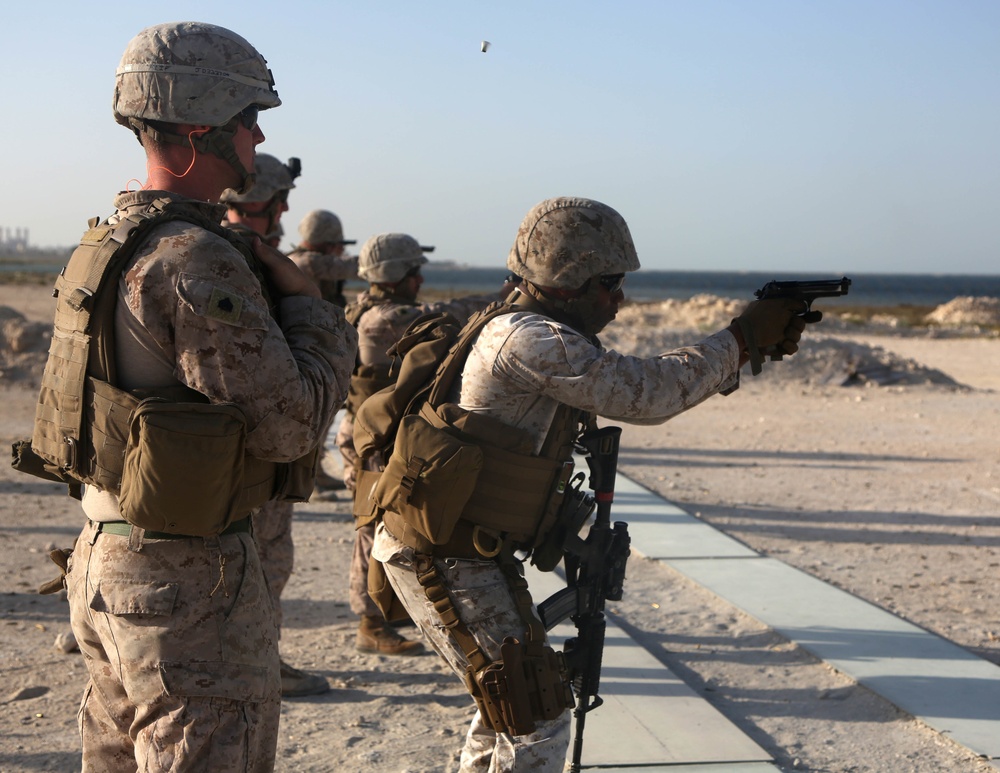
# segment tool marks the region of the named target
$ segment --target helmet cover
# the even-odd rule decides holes
[[[587,198],[559,197],[542,201],[530,210],[522,222],[507,261],[507,268],[524,279],[538,286],[570,290],[578,289],[595,276],[623,273],[639,269],[639,261],[627,224],[618,212],[604,204]]]
[[[225,190],[220,198],[223,203],[237,202],[248,203],[260,203],[269,201],[280,192],[296,188],[290,167],[272,155],[259,153],[255,157],[255,181],[252,188],[247,193],[241,194],[232,189]]]
[[[262,109],[273,108],[281,104],[265,59],[244,38],[225,28],[201,22],[178,22],[155,25],[144,29],[129,42],[117,70],[113,106],[116,122],[130,127],[129,119],[215,126],[222,126],[250,105],[257,105]]]
[[[359,258],[358,274],[363,279],[372,283],[395,283],[401,281],[409,271],[428,262],[419,243],[409,235],[397,233],[388,233],[374,236],[367,240],[362,247]]]
[[[298,229],[301,239],[305,242],[312,245],[331,244],[355,244],[357,240],[344,240],[342,224],[338,216],[327,210],[316,209],[307,213],[300,222]]]

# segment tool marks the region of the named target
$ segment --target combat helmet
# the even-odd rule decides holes
[[[359,258],[358,273],[361,278],[371,283],[395,283],[401,281],[412,269],[417,268],[428,262],[423,252],[433,250],[433,247],[423,247],[411,236],[399,233],[386,233],[371,237],[362,246]]]
[[[215,129],[192,139],[196,149],[221,156],[245,179],[241,190],[248,190],[254,178],[238,159],[232,141],[242,113],[245,121],[255,120],[254,111],[275,107],[281,104],[265,59],[244,38],[225,28],[201,22],[177,22],[155,25],[144,29],[129,42],[116,72],[113,111],[117,122],[133,130],[140,141],[144,133],[157,140],[190,146],[188,137],[175,133],[162,124],[191,124],[211,126]]]
[[[531,209],[523,220],[507,261],[507,268],[522,278],[538,286],[576,291],[594,276],[620,274],[639,269],[639,261],[627,224],[618,212],[604,204],[587,198],[559,197],[542,201]]]
[[[301,175],[301,160],[295,157],[290,158],[287,164],[272,155],[257,153],[255,157],[255,182],[251,189],[245,193],[239,193],[232,189],[225,190],[219,200],[231,206],[243,203],[258,203],[269,202],[276,198],[287,198],[287,192],[295,187],[294,180]]]
[[[343,238],[343,229],[341,221],[337,215],[330,211],[317,209],[307,213],[300,222],[298,228],[300,236],[303,242],[314,247],[327,244],[336,244],[351,245],[356,244],[356,240],[347,240]]]

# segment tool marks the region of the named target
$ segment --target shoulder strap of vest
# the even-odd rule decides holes
[[[472,316],[459,334],[458,338],[436,372],[435,378],[427,400],[434,408],[444,402],[453,383],[461,372],[473,344],[484,327],[496,317],[520,311],[529,311],[546,314],[545,309],[534,299],[527,295],[519,293],[513,301],[506,300],[495,302]]]
[[[79,317],[73,326],[91,335],[97,345],[91,347],[89,366],[91,375],[115,384],[113,320],[117,294],[115,290],[118,278],[153,228],[170,221],[181,220],[197,225],[227,240],[240,252],[260,282],[267,304],[272,306],[267,278],[251,247],[245,240],[191,207],[166,197],[153,200],[145,209],[130,214],[115,224],[91,222],[91,227],[84,235],[56,285],[57,292],[68,306],[67,313],[74,313]]]
[[[520,311],[529,311],[548,316],[547,310],[531,296],[519,293],[512,302],[503,301],[492,304],[471,318],[436,373],[427,401],[431,407],[437,407],[444,402],[455,380],[463,369],[472,345],[486,324],[496,317]],[[593,419],[589,413],[564,405],[559,405],[550,430],[538,455],[545,458],[567,458],[582,427]]]
[[[90,373],[112,383],[115,379],[113,339],[111,335],[116,296],[115,283],[129,261],[152,228],[164,221],[163,211],[171,201],[164,197],[153,201],[146,210],[133,213],[114,224],[90,222],[90,228],[84,235],[56,283],[56,294],[61,302],[57,305],[56,324],[66,321],[59,317],[74,316],[69,329],[76,329],[89,335],[96,344],[90,348],[89,363]]]
[[[383,300],[375,300],[369,294],[363,302],[354,302],[348,305],[345,310],[345,317],[350,324],[356,328],[364,314],[379,305],[383,305],[387,301]]]

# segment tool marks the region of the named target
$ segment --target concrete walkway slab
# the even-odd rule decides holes
[[[601,771],[615,770],[644,771],[727,771],[731,773],[774,773],[770,755],[761,748],[622,630],[608,621],[600,690],[604,704],[587,715],[581,761],[584,768],[599,767]],[[534,598],[542,600],[566,585],[564,579],[555,573],[540,573],[528,566],[527,576]],[[557,650],[565,639],[577,633],[572,623],[563,623],[549,632]]]
[[[715,593],[922,721],[982,756],[1000,759],[1000,670],[997,666],[940,637],[778,561],[762,558],[749,567],[719,560],[680,560],[667,562],[683,574]]]
[[[740,608],[925,723],[981,756],[1000,760],[1000,668],[954,644],[869,603],[776,560],[766,558],[624,477],[619,475],[612,518],[629,522],[633,551],[661,561]]]

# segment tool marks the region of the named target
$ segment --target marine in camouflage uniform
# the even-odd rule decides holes
[[[73,628],[87,663],[89,679],[79,713],[84,771],[271,771],[274,765],[280,705],[277,636],[272,606],[246,517],[214,538],[142,534],[123,522],[114,493],[87,486],[82,502],[88,519],[70,559],[67,583]],[[247,417],[246,452],[257,458],[279,462],[294,460],[313,449],[345,395],[357,339],[339,309],[320,300],[318,292],[280,253],[265,247],[256,252],[269,278],[267,292],[243,255],[223,236],[179,219],[155,227],[140,246],[118,281],[114,328],[118,386],[131,390],[187,387],[215,403],[235,403]],[[117,121],[133,129],[149,156],[147,188],[117,196],[111,224],[163,197],[221,222],[225,208],[213,204],[226,188],[247,189],[252,183],[253,147],[265,138],[256,123],[257,111],[281,104],[264,58],[242,37],[215,25],[187,22],[147,27],[129,43],[117,73],[114,107]],[[270,314],[268,298],[275,304],[278,321]]]
[[[387,353],[415,319],[430,313],[447,312],[464,322],[470,315],[496,300],[496,296],[474,295],[442,302],[418,303],[416,299],[423,281],[421,266],[427,262],[424,248],[412,236],[396,233],[375,235],[363,245],[359,260],[359,275],[371,284],[347,309],[347,317],[358,327],[359,351],[355,379],[359,368],[363,367],[380,373],[381,379],[387,376],[391,359]],[[368,593],[368,570],[375,524],[366,524],[357,529],[350,573],[350,603],[352,611],[361,617],[355,645],[361,651],[395,655],[416,654],[422,650],[420,643],[408,641],[386,622],[381,612]],[[352,492],[355,487],[358,459],[353,440],[353,410],[358,409],[351,401],[337,435],[337,443],[344,460],[345,483]],[[359,389],[356,380],[351,391]]]
[[[624,275],[640,266],[626,222],[611,207],[589,199],[560,198],[543,201],[526,215],[508,259],[508,268],[523,279],[517,292],[532,296],[543,311],[516,311],[490,319],[475,340],[459,377],[447,399],[468,411],[485,414],[534,438],[536,455],[540,451],[562,405],[624,423],[660,423],[720,392],[727,393],[738,385],[738,370],[746,360],[744,336],[736,323],[692,346],[648,358],[637,358],[602,349],[596,336],[613,318],[623,298]],[[435,567],[457,615],[491,662],[501,661],[500,645],[507,636],[525,642],[528,627],[499,562],[468,549],[460,555],[418,553],[379,521],[371,557],[383,563],[390,584],[426,638],[463,680],[471,661],[449,632],[417,577]],[[461,754],[461,771],[563,771],[569,736],[570,710],[554,719],[535,721],[533,732],[520,735],[496,732],[477,710]],[[786,302],[756,302],[743,314],[761,347],[780,343],[789,354],[795,351],[802,328]],[[517,559],[511,555],[516,545],[504,545],[516,567]]]
[[[358,256],[345,254],[345,246],[356,244],[356,240],[345,240],[341,220],[332,212],[325,210],[313,210],[306,214],[300,223],[298,229],[302,241],[288,255],[303,272],[319,285],[324,299],[343,307],[348,304],[343,290],[346,281],[359,278],[358,269]]]
[[[291,157],[286,164],[271,154],[258,153],[255,158],[255,180],[252,188],[244,193],[231,189],[225,190],[220,200],[227,208],[224,225],[252,237],[259,236],[265,244],[277,248],[283,233],[280,217],[290,209],[287,202],[290,191],[295,188],[294,180],[301,175],[301,163],[299,158]]]
[[[290,190],[295,188],[294,180],[301,174],[301,161],[293,156],[286,164],[272,155],[260,153],[255,156],[255,183],[245,194],[228,188],[219,200],[228,208],[223,224],[252,241],[256,237],[273,247],[277,247],[281,234],[281,217],[289,208],[287,201]],[[289,580],[294,566],[294,545],[292,535],[293,503],[285,501],[270,501],[252,514],[253,531],[263,572],[269,589],[280,639],[283,618],[281,602],[281,595]],[[306,672],[292,666],[282,658],[280,662],[281,692],[283,697],[298,697],[326,693],[331,687],[323,676]]]
[[[303,272],[317,283],[325,300],[345,308],[348,302],[344,292],[345,281],[358,279],[358,256],[346,254],[345,247],[356,244],[356,240],[345,239],[341,219],[331,211],[318,209],[308,212],[299,223],[298,230],[302,241],[291,250],[289,256]],[[322,449],[316,479],[317,499],[336,499],[336,491],[343,491],[346,487],[344,481],[329,474],[323,468],[323,461],[326,457],[325,443]]]

